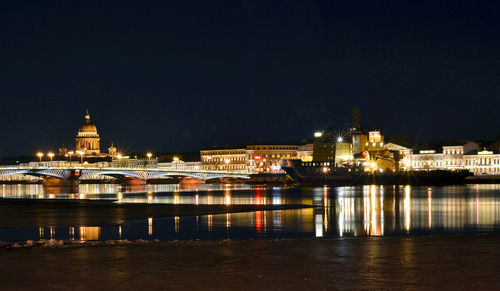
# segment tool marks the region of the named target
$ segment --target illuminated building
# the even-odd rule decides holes
[[[202,170],[221,171],[231,171],[246,172],[248,169],[247,156],[247,152],[246,148],[240,148],[236,149],[227,149],[205,150],[200,151],[201,161],[201,166]]]
[[[443,165],[443,153],[438,153],[434,150],[420,150],[419,154],[412,154],[412,161],[413,165],[412,168],[416,170],[420,170],[441,169],[445,169]]]
[[[209,170],[245,172],[264,173],[282,173],[281,166],[281,161],[285,159],[298,159],[298,153],[300,152],[302,157],[306,159],[310,158],[311,153],[310,146],[304,146],[299,151],[299,146],[295,145],[249,145],[244,148],[204,150],[200,151],[201,159],[201,166],[202,170]]]
[[[442,148],[442,153],[438,153],[434,150],[421,150],[419,153],[412,156],[413,168],[416,170],[432,170],[436,169],[451,170],[459,170],[466,169],[470,171],[475,175],[500,175],[500,154],[485,150],[481,151],[478,151],[479,147],[477,143],[473,142],[467,142],[462,145],[444,146]]]
[[[332,134],[327,132],[318,131],[314,133],[313,152],[313,156],[312,161],[327,161],[334,162],[335,160],[336,146],[336,142],[333,138]]]
[[[308,162],[312,161],[313,157],[313,144],[311,143],[306,143],[308,144],[300,145],[298,147],[297,154],[297,158],[303,161],[304,162]]]
[[[396,163],[399,157],[397,150],[386,147],[384,143],[384,136],[381,130],[373,130],[368,132],[368,134],[359,129],[351,130],[352,142],[352,151],[354,160],[358,163],[364,164],[365,170],[374,171],[378,171],[389,170],[394,171],[399,169],[399,163]],[[395,145],[395,146],[406,149],[406,148]]]
[[[356,130],[351,133],[352,135],[352,148],[353,154],[359,154],[365,151],[365,149],[367,142],[367,138],[366,134],[359,130]]]
[[[479,147],[477,143],[473,142],[467,142],[461,145],[443,146],[442,149],[442,153],[438,153],[434,150],[422,150],[417,154],[413,154],[412,159],[413,165],[413,169],[420,170],[443,169],[449,170],[458,169],[464,169],[464,155],[472,153],[478,150]]]
[[[108,149],[108,154],[113,157],[117,156],[118,154],[117,148],[115,147],[113,143],[112,143],[110,147]]]
[[[384,145],[385,149],[398,154],[398,157],[396,157],[396,160],[398,160],[398,169],[395,170],[410,170],[411,168],[412,162],[412,158],[413,150],[393,143],[388,143]]]
[[[287,159],[298,159],[298,152],[299,146],[295,145],[248,145],[247,148],[248,163],[249,167],[255,172],[260,173],[282,173],[281,166],[282,160]]]
[[[100,155],[100,138],[95,125],[91,122],[89,113],[87,109],[85,116],[85,120],[78,130],[78,133],[75,140],[76,142],[76,151],[83,151],[87,155]]]
[[[496,154],[493,152],[484,150],[479,152],[475,155],[464,155],[464,162],[465,168],[472,172],[475,175],[500,175],[500,154]]]
[[[352,143],[346,142],[340,142],[340,141],[336,143],[335,165],[339,166],[341,165],[345,162],[351,161],[353,160],[352,147]]]

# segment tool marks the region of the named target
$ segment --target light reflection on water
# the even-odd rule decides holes
[[[300,209],[219,214],[188,217],[154,218],[128,222],[119,226],[78,226],[55,228],[42,228],[0,229],[0,240],[54,239],[97,240],[124,239],[158,239],[162,240],[179,239],[269,238],[290,237],[330,237],[416,235],[456,233],[500,232],[500,185],[470,185],[434,187],[385,186],[327,187],[297,188],[257,187],[246,185],[209,185],[210,189],[183,189],[170,185],[155,185],[141,189],[123,189],[114,184],[100,195],[94,187],[83,187],[87,192],[63,194],[46,194],[35,185],[6,185],[1,192],[2,197],[50,198],[54,195],[58,198],[67,199],[115,199],[120,202],[136,203],[215,204],[225,205],[236,204],[308,204],[316,207]],[[169,187],[173,187],[170,192],[163,192]],[[9,192],[14,189],[21,189],[16,192]]]

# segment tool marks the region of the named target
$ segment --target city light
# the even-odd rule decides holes
[[[314,137],[318,138],[321,137],[322,137],[323,133],[320,131],[318,131],[314,133]]]
[[[148,152],[146,156],[147,156],[148,160],[150,160],[152,156],[152,153]]]
[[[77,154],[80,155],[81,161],[82,165],[83,163],[83,161],[84,151],[77,151]]]
[[[343,142],[343,138],[342,137],[338,137],[337,140],[338,143],[342,143]]]
[[[45,155],[41,152],[39,152],[35,155],[39,158],[40,163],[42,161],[42,157]]]
[[[49,152],[48,154],[48,158],[49,156],[51,163],[53,161],[54,153],[53,152]]]

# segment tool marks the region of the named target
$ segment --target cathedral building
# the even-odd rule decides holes
[[[89,113],[87,109],[85,116],[85,120],[78,130],[77,135],[75,139],[76,143],[76,151],[83,151],[87,155],[100,155],[100,138],[95,125],[91,122]]]

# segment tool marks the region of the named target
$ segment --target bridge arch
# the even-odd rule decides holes
[[[0,177],[4,176],[21,175],[26,175],[38,177],[49,177],[63,179],[67,176],[67,174],[65,170],[54,170],[49,169],[45,170],[1,170],[0,173]]]

